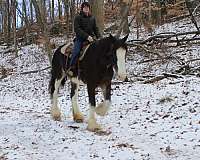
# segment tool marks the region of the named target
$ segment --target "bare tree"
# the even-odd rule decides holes
[[[69,22],[70,24],[69,19],[69,0],[63,0],[64,8],[64,16],[66,21],[67,27],[67,32],[69,32]]]
[[[121,17],[120,27],[118,31],[117,36],[119,37],[122,31],[126,29],[128,29],[124,27],[128,27],[128,23],[127,26],[125,26],[128,20],[128,14],[133,2],[133,0],[124,0],[124,3],[126,3],[124,9],[123,7],[122,19]],[[129,28],[127,32],[129,33]]]
[[[26,5],[26,1],[24,0],[23,1],[23,7],[24,5],[23,9],[24,7],[23,14],[23,19],[25,22],[25,32],[26,44],[29,44],[30,43],[29,32],[30,34],[29,29],[30,31],[29,27],[29,23],[27,13]]]
[[[185,0],[186,5],[190,15],[191,19],[191,20],[193,23],[197,30],[198,31],[200,31],[200,30],[194,16],[193,15],[190,5],[190,1],[189,0]]]
[[[54,0],[52,0],[51,7],[51,17],[53,23],[55,19],[54,8]]]
[[[42,34],[44,38],[45,44],[45,49],[46,49],[49,60],[50,64],[52,59],[52,54],[50,44],[50,40],[48,34],[47,25],[43,15],[42,16],[42,12],[41,12],[36,0],[32,0],[35,10],[37,21],[40,26]]]
[[[89,0],[90,3],[92,7],[92,14],[96,17],[97,23],[98,28],[99,26],[100,32],[102,34],[104,27],[104,0]]]
[[[10,44],[11,36],[11,17],[10,4],[9,0],[7,0],[5,3],[5,36],[4,37],[6,41],[8,46],[10,46],[11,42]]]
[[[73,28],[74,24],[74,19],[76,11],[75,8],[75,0],[71,0],[70,10],[71,16],[70,15],[71,19],[71,23],[72,22],[70,27],[72,30],[73,33],[74,31],[74,26]]]
[[[59,20],[61,20],[62,12],[62,5],[61,0],[58,0],[58,8]]]
[[[120,14],[122,15],[121,19],[122,18],[124,22],[123,21],[124,25],[122,29],[122,33],[127,34],[130,32],[128,24],[128,12],[125,11],[127,10],[129,6],[128,7],[129,4],[130,3],[124,0],[120,0],[119,5],[120,3]]]
[[[0,2],[0,33],[4,32],[3,31],[3,19],[2,6],[2,2]]]
[[[32,0],[30,0],[30,23],[33,24],[33,7]]]
[[[15,55],[17,58],[17,44],[16,29],[16,0],[11,0],[11,4],[12,8],[11,6],[12,10],[12,20],[13,24],[12,22],[13,26],[12,24],[13,28],[12,27],[13,30],[13,39],[15,50]]]

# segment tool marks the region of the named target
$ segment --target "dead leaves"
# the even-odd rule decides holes
[[[121,144],[114,145],[111,147],[124,148],[129,148],[133,150],[137,149],[139,149],[132,144],[124,143],[119,143]]]

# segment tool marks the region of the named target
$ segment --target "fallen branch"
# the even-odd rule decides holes
[[[167,60],[171,59],[175,59],[175,58],[171,56],[166,56],[168,57],[162,57],[162,59],[160,58],[155,58],[143,60],[137,63],[139,64],[151,62],[155,61],[159,61],[162,60],[160,61],[165,60],[169,59]]]
[[[43,69],[36,70],[32,71],[22,72],[19,74],[23,74],[21,75],[26,74],[35,73],[46,70],[52,68],[49,66]]]
[[[148,53],[151,53],[158,56],[158,57],[163,58],[160,54],[159,52],[156,52],[152,50],[150,50],[146,47],[144,45],[138,44],[128,44],[129,46],[133,46],[138,47]]]
[[[186,6],[189,12],[191,19],[192,23],[193,23],[197,30],[198,31],[200,31],[200,30],[194,16],[190,7],[190,1],[189,0],[185,0]]]
[[[161,80],[165,78],[171,77],[172,78],[184,78],[182,76],[174,74],[168,73],[163,73],[163,75],[160,75],[147,80],[142,83],[146,84],[153,83]]]
[[[200,34],[200,31],[189,31],[191,32],[177,33],[172,32],[160,33],[158,34],[150,37],[145,40],[130,40],[128,41],[129,45],[133,44],[130,42],[133,42],[139,44],[146,44],[148,42],[156,41],[165,42],[165,41],[167,42],[171,41],[171,42],[175,43],[173,42],[177,42],[177,40],[171,40],[170,41],[169,39],[175,37],[177,38],[178,36],[191,35],[191,34],[198,35]],[[200,40],[200,38],[192,38],[194,39],[185,40],[187,39],[178,40],[179,41],[187,41],[196,40]],[[165,39],[163,40],[157,40],[159,39]],[[166,41],[168,40],[169,40],[169,41]]]

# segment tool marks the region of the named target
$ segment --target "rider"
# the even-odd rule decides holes
[[[75,71],[77,59],[78,59],[81,48],[84,41],[89,41],[90,43],[94,41],[94,37],[95,35],[97,39],[101,37],[100,32],[99,34],[99,29],[96,24],[96,20],[94,16],[91,15],[90,8],[90,4],[87,2],[83,2],[81,5],[81,10],[79,14],[75,17],[74,22],[74,30],[76,34],[75,40],[74,43],[74,47],[72,51],[72,55],[68,71],[67,72],[68,76],[73,76],[73,75]]]

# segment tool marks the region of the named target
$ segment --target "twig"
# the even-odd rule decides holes
[[[146,84],[153,83],[161,80],[165,78],[171,77],[174,78],[184,78],[182,76],[174,74],[168,73],[163,73],[163,75],[160,75],[153,78],[147,80],[142,83]]]
[[[22,75],[25,74],[35,73],[46,70],[52,68],[49,66],[43,69],[31,71],[23,72],[19,73],[22,74]]]
[[[150,50],[146,47],[144,45],[133,43],[135,44],[127,44],[130,46],[135,46],[140,48],[148,53],[151,53],[156,55],[161,58],[163,58],[160,54],[160,53]]]

